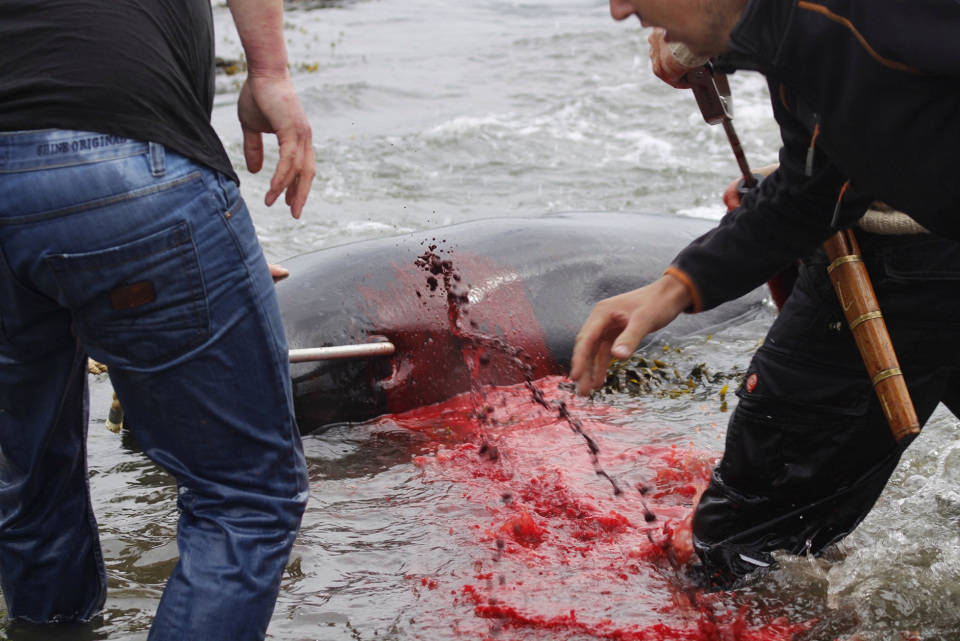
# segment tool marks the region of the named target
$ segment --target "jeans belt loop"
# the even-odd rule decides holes
[[[151,174],[155,177],[161,177],[165,175],[165,148],[161,143],[149,142],[149,154]]]

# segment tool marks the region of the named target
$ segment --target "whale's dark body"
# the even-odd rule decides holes
[[[361,420],[438,402],[470,389],[471,380],[491,384],[510,384],[568,370],[575,335],[597,301],[656,280],[679,250],[713,225],[710,221],[673,216],[621,213],[571,213],[532,218],[492,218],[399,236],[347,244],[294,257],[283,262],[292,275],[277,286],[290,349],[366,342],[381,335],[397,345],[395,355],[387,357],[291,364],[297,418],[304,433],[338,422]],[[706,313],[682,316],[664,330],[672,338],[705,331],[757,311],[766,292],[758,290]],[[454,309],[448,301],[441,274],[432,274],[419,258],[427,252],[447,260],[445,272],[460,280],[449,280],[451,288],[464,295]],[[470,336],[483,336],[488,348],[478,350]],[[450,311],[463,313],[452,327]],[[526,365],[518,368],[515,357],[519,353]],[[509,346],[504,351],[490,346],[491,342]]]

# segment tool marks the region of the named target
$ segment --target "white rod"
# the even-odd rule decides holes
[[[374,342],[376,343],[353,344],[331,346],[325,347],[294,349],[289,350],[289,362],[293,363],[335,359],[362,358],[392,355],[395,351],[395,346],[389,342]]]

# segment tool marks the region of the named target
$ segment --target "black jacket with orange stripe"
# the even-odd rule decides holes
[[[960,30],[960,0],[748,0],[744,13],[731,35],[729,52],[717,60],[718,71],[755,70],[767,76],[775,117],[781,129],[780,167],[716,227],[682,251],[667,271],[684,280],[694,297],[693,311],[706,310],[756,287],[801,256],[811,253],[839,226],[852,224],[875,199],[907,212],[933,233],[960,241],[960,47],[955,43]]]

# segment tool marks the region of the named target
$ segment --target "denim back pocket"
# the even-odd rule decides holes
[[[199,261],[189,224],[184,221],[132,242],[87,253],[50,255],[45,260],[52,270],[65,303],[71,310],[78,335],[93,357],[111,365],[130,366],[154,366],[179,356],[205,341],[209,335],[209,313]]]

